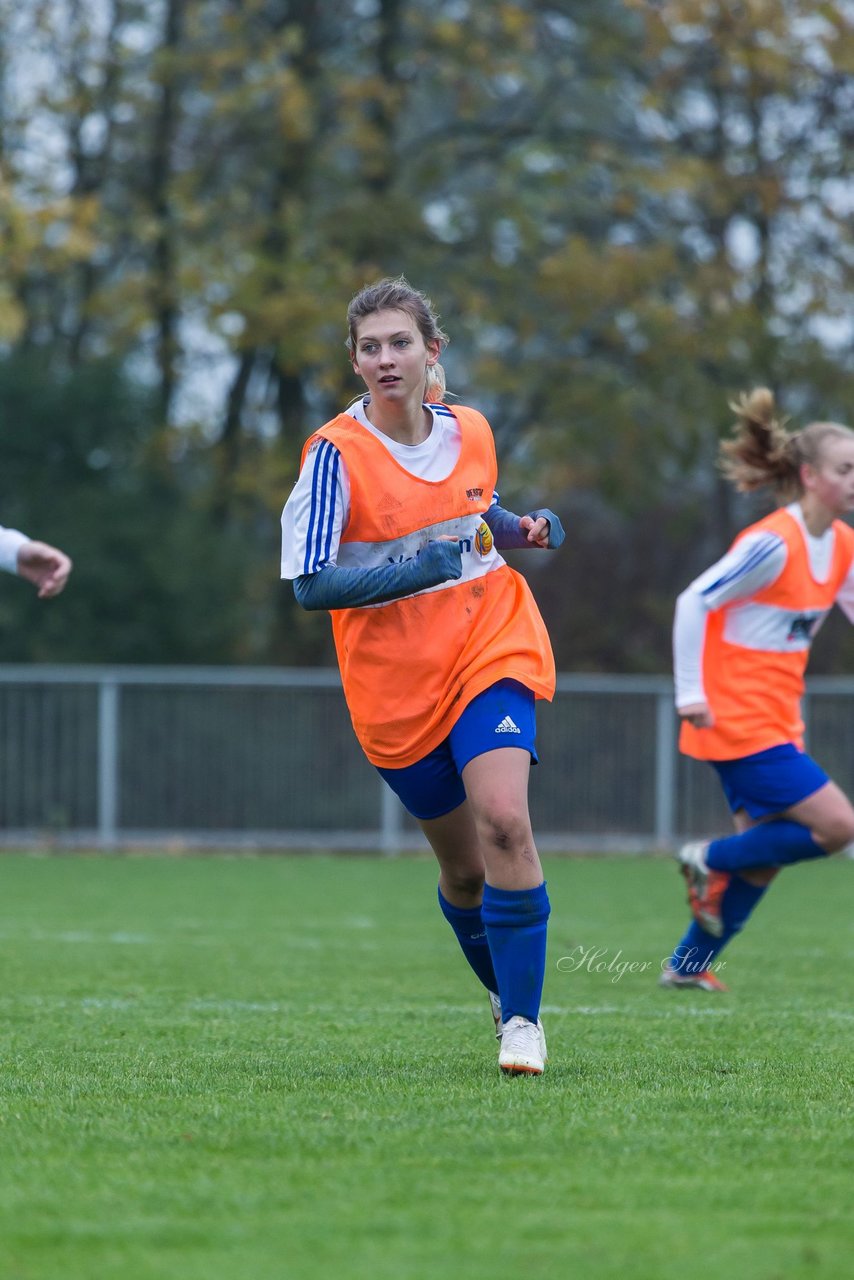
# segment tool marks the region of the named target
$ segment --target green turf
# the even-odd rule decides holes
[[[659,990],[654,973],[685,921],[680,882],[671,863],[658,859],[550,859],[547,869],[553,912],[544,1010],[551,1060],[542,1080],[500,1078],[488,1007],[435,904],[435,873],[428,859],[3,857],[0,929],[2,1058],[0,1062],[0,1276],[5,1280],[280,1280],[458,1280],[617,1280],[784,1280],[851,1275],[852,1065],[854,1061],[852,861],[794,868],[779,880],[748,931],[728,952],[729,997]],[[600,963],[647,965],[646,973],[557,968],[576,948],[601,950]]]

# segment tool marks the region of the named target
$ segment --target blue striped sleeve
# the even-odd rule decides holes
[[[783,545],[782,541],[777,535],[768,533],[762,536],[745,550],[741,558],[734,565],[731,560],[732,553],[724,558],[727,563],[725,573],[701,587],[700,592],[704,599],[723,593],[729,594],[737,585],[753,574],[772,556],[778,553]],[[737,546],[734,553],[738,553]]]
[[[323,440],[313,455],[313,472],[309,521],[303,570],[304,574],[314,573],[326,563],[330,554],[334,525],[336,488],[339,474],[340,452],[330,441]]]

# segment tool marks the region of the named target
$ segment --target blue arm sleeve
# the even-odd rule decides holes
[[[498,550],[507,550],[529,548],[535,545],[529,542],[526,535],[520,528],[520,517],[494,503],[483,516],[484,520],[492,532]],[[561,546],[565,539],[565,533],[559,517],[549,509],[539,509],[526,514],[535,519],[542,517],[549,521],[549,549],[554,550]]]
[[[458,541],[430,541],[415,557],[400,563],[393,563],[377,568],[345,568],[329,565],[312,574],[303,575],[294,580],[294,590],[297,601],[306,610],[325,610],[357,607],[394,600],[446,581],[459,579],[462,575],[462,553]]]

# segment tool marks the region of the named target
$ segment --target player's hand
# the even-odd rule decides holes
[[[707,703],[696,703],[679,708],[678,713],[681,719],[685,720],[696,728],[700,729],[713,727],[714,719]]]
[[[565,535],[562,524],[558,516],[552,511],[545,509],[541,511],[535,511],[524,516],[520,517],[520,530],[526,537],[529,544],[545,549],[556,549],[562,545]]]
[[[520,517],[520,529],[527,537],[527,542],[547,549],[549,543],[550,521],[541,515],[535,519],[528,515]]]
[[[435,581],[459,580],[462,576],[462,550],[459,538],[451,535],[442,535],[427,542],[420,552],[419,557],[424,565],[434,569],[441,575]]]
[[[50,545],[39,541],[27,541],[19,550],[17,560],[17,570],[19,575],[38,587],[38,598],[49,598],[58,595],[64,588],[72,569],[72,561],[65,553]]]

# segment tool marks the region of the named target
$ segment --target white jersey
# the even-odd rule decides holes
[[[691,583],[677,600],[673,637],[676,701],[677,709],[703,703],[706,699],[702,676],[706,616],[711,611],[738,601],[745,601],[770,586],[779,576],[785,566],[787,554],[785,542],[776,533],[760,530],[746,535],[717,562]],[[799,524],[804,535],[812,575],[818,583],[827,581],[833,558],[835,535],[832,526],[821,536],[815,537],[807,530],[799,502],[794,502],[786,508]],[[854,623],[854,565],[835,599],[850,620]]]
[[[290,580],[337,563],[341,535],[350,515],[350,484],[346,464],[339,451],[330,441],[321,440],[308,456],[298,479],[285,505],[281,520],[282,534],[281,577]],[[382,433],[367,419],[368,396],[345,411],[382,443],[404,470],[421,479],[438,483],[450,474],[459,459],[461,447],[461,430],[459,422],[449,407],[436,401],[425,404],[434,419],[427,440],[415,445],[401,444]]]
[[[24,534],[14,529],[8,529],[0,526],[0,568],[11,573],[17,573],[17,558],[21,547],[31,540]]]

